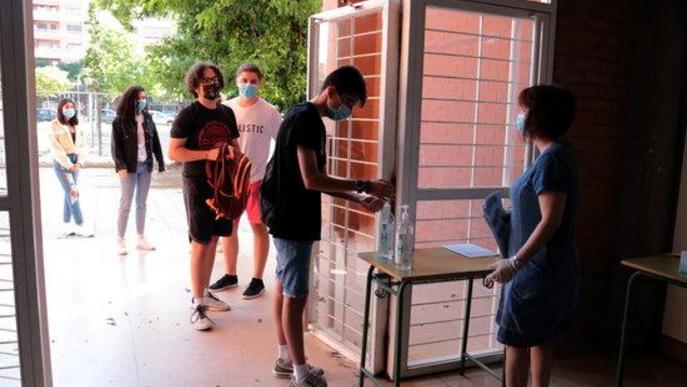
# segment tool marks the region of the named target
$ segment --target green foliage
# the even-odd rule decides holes
[[[82,71],[82,62],[72,62],[68,63],[62,62],[56,66],[60,69],[68,73],[68,77],[71,81],[76,82],[78,78]]]
[[[189,66],[196,61],[204,60],[216,62],[225,74],[226,84],[225,93],[232,95],[237,94],[234,79],[235,69],[244,62],[251,62],[259,65],[266,75],[260,95],[283,109],[305,99],[307,59],[307,22],[310,15],[320,10],[321,0],[97,0],[100,6],[112,12],[122,24],[130,28],[132,20],[146,16],[159,17],[173,17],[177,22],[177,33],[149,50],[146,60],[146,78],[158,84],[168,95],[189,98],[183,86],[183,77]]]
[[[89,8],[87,21],[90,37],[90,44],[83,61],[84,73],[84,79],[91,89],[97,92],[122,93],[128,86],[137,85],[147,86],[143,81],[144,68],[142,68],[141,61],[136,57],[130,35],[122,31],[102,27],[95,14],[95,9],[92,4]]]
[[[72,87],[72,83],[68,78],[67,72],[60,70],[58,67],[52,66],[37,67],[35,71],[36,93],[39,97],[46,97],[68,90]]]

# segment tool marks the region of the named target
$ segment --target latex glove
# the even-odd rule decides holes
[[[490,268],[494,269],[494,271],[486,277],[486,281],[493,281],[502,284],[506,283],[512,280],[515,275],[520,267],[519,260],[518,262],[517,257],[512,257],[512,258],[500,260],[500,261],[491,265]]]

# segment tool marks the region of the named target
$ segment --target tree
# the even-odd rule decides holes
[[[95,4],[91,3],[88,10],[88,16],[86,22],[90,37],[90,43],[83,61],[84,79],[91,90],[98,93],[122,93],[127,87],[135,85],[147,86],[143,79],[143,66],[141,61],[135,54],[132,39],[128,37],[126,32],[102,27],[97,17]],[[99,154],[102,155],[102,130],[100,117],[101,105],[101,96],[97,93],[94,99],[94,117],[99,139]]]
[[[233,93],[233,72],[242,62],[253,62],[262,68],[266,77],[266,82],[261,90],[262,95],[282,108],[290,106],[305,99],[307,47],[307,18],[321,8],[320,0],[165,0],[98,0],[98,4],[109,11],[130,29],[132,20],[148,16],[157,17],[174,17],[177,22],[177,34],[164,40],[149,51],[147,60],[151,65],[151,77],[159,82],[160,86],[170,94],[180,96],[188,96],[183,87],[183,76],[190,65],[197,60],[208,60],[217,63],[227,76],[227,92]]]
[[[57,67],[53,66],[46,66],[42,67],[35,68],[36,94],[40,97],[48,97],[68,90],[73,86],[72,82],[68,79],[67,72],[61,70]]]
[[[82,72],[82,64],[79,60],[79,62],[73,62],[65,63],[67,62],[62,62],[57,65],[58,68],[68,73],[68,77],[71,81],[76,82],[81,74]]]

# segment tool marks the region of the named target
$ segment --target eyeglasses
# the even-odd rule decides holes
[[[217,77],[214,77],[210,78],[201,78],[200,82],[203,84],[214,83],[219,83],[219,78]]]

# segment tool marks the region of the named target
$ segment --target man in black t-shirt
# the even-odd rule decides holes
[[[205,202],[213,196],[213,191],[208,183],[205,173],[205,164],[209,161],[213,162],[217,159],[220,147],[228,142],[238,151],[239,145],[236,140],[239,136],[235,117],[232,109],[219,103],[219,92],[224,86],[223,76],[218,67],[211,63],[197,63],[191,67],[186,76],[186,87],[198,99],[179,113],[172,126],[169,153],[170,159],[183,162],[183,193],[192,248],[191,255],[191,277],[193,297],[193,309],[191,321],[194,327],[199,330],[209,330],[213,325],[206,315],[207,310],[227,311],[231,308],[208,291],[208,286],[216,252],[218,237],[232,235],[232,224],[230,220],[223,218],[216,219],[216,215]]]
[[[274,308],[277,334],[279,342],[278,355],[273,372],[279,377],[292,377],[290,386],[299,387],[312,386],[319,387],[327,385],[322,369],[309,366],[305,361],[302,320],[309,289],[310,261],[313,243],[320,240],[321,226],[321,192],[359,203],[372,212],[380,211],[384,199],[393,196],[394,187],[384,180],[350,180],[329,176],[326,171],[325,129],[322,117],[338,120],[348,119],[355,105],[363,106],[367,97],[365,82],[360,72],[353,66],[344,66],[328,75],[319,95],[312,100],[295,106],[286,115],[279,130],[275,152],[267,167],[267,171],[261,189],[263,218],[271,233],[277,250],[277,276]]]

